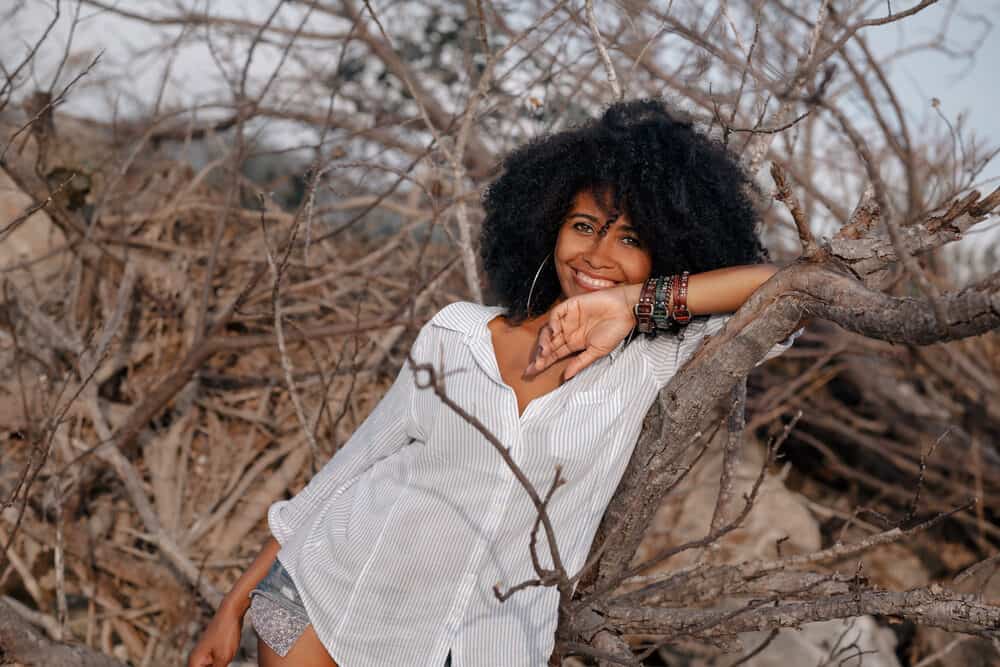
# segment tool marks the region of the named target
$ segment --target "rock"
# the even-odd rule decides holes
[[[804,497],[786,488],[780,476],[769,471],[764,478],[754,506],[740,527],[726,535],[709,549],[694,549],[681,553],[650,569],[645,573],[667,572],[701,563],[731,563],[760,559],[767,560],[819,550],[822,546],[819,526]],[[847,667],[863,667],[900,667],[895,655],[895,634],[867,617],[807,624],[800,629],[781,630],[762,652],[743,664],[749,667],[783,667],[803,665],[832,664]],[[721,434],[699,463],[664,501],[637,553],[636,563],[649,558],[660,550],[702,538],[708,533],[716,501],[722,467],[722,438]],[[746,442],[736,476],[732,506],[726,515],[735,516],[743,509],[743,494],[749,494],[763,464],[766,453],[758,442]],[[744,651],[693,658],[689,665],[724,667],[734,663],[765,640],[767,632],[740,635]],[[661,651],[665,661],[674,665],[667,651]],[[824,663],[822,659],[832,654],[832,662]],[[720,604],[726,605],[734,601],[721,600]]]
[[[707,554],[702,550],[692,550],[679,554],[651,569],[648,574],[678,569],[707,559],[717,563],[778,558],[778,543],[783,556],[818,550],[822,544],[818,523],[808,509],[805,499],[785,487],[780,477],[769,472],[762,484],[753,508],[740,527],[726,535]],[[708,532],[718,492],[722,463],[721,438],[716,438],[711,450],[665,500],[655,516],[650,529],[638,550],[635,562],[641,562],[663,549],[704,537]],[[764,451],[756,442],[745,446],[734,484],[733,505],[729,514],[733,516],[743,509],[743,494],[749,494],[764,461]]]
[[[747,667],[785,667],[803,665],[837,665],[841,667],[900,667],[895,654],[896,640],[894,633],[889,629],[878,625],[871,616],[806,624],[799,630],[781,630],[764,651],[740,665]],[[748,651],[760,645],[767,638],[768,632],[756,633],[746,633],[739,637]],[[738,661],[742,656],[727,656],[716,663],[719,667],[727,667]]]
[[[938,628],[919,627],[911,651],[910,662],[915,665],[933,655],[937,658],[927,667],[996,667],[1000,662],[1000,651],[987,639],[973,636],[950,633]]]

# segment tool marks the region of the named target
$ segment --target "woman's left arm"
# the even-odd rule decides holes
[[[690,275],[688,283],[687,306],[692,315],[702,315],[734,312],[740,308],[750,295],[780,269],[774,264],[757,264],[722,268]],[[642,284],[625,285],[626,302],[630,309],[637,303]]]
[[[578,352],[578,356],[567,365],[564,376],[568,379],[597,359],[609,353],[631,331],[635,324],[633,309],[638,301],[642,285],[635,284],[592,292],[567,299],[553,309],[548,322],[540,331],[538,348],[534,360],[525,371],[529,374],[540,372],[557,360]],[[687,306],[692,315],[705,315],[735,312],[752,293],[778,271],[778,267],[770,264],[756,264],[723,268],[690,275],[688,283]]]

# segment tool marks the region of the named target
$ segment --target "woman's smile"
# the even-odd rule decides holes
[[[572,269],[574,278],[578,284],[584,289],[592,291],[603,289],[617,285],[620,282],[595,277],[579,269]]]

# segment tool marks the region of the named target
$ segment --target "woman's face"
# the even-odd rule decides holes
[[[625,214],[620,215],[608,225],[613,215],[610,207],[602,206],[590,190],[583,190],[575,196],[573,204],[558,233],[555,251],[555,265],[563,296],[567,298],[593,291],[621,285],[642,283],[650,276],[652,261],[649,251],[643,246]]]

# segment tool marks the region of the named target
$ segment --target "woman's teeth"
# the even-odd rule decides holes
[[[597,279],[591,277],[581,272],[577,271],[575,273],[578,281],[585,286],[597,289],[610,287],[616,284],[612,281]]]

